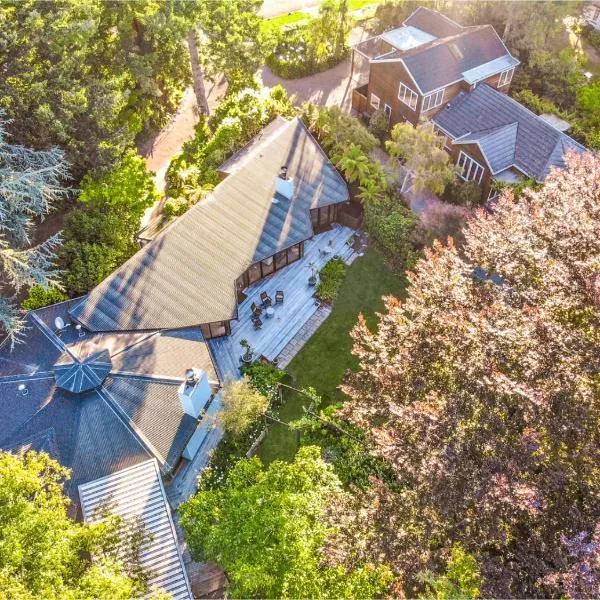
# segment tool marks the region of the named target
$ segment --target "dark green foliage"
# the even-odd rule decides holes
[[[295,98],[289,98],[285,90],[280,86],[276,86],[267,93],[248,88],[238,93],[229,95],[218,105],[210,119],[203,116],[197,125],[195,137],[184,144],[182,152],[173,159],[169,165],[167,194],[172,197],[184,197],[192,204],[199,200],[198,193],[203,189],[217,185],[221,178],[217,171],[218,166],[243,146],[277,115],[290,116],[294,113],[293,104]]]
[[[387,0],[377,6],[374,19],[369,24],[369,28],[372,33],[378,34],[400,26],[407,17],[419,6],[425,4],[421,1],[415,0]]]
[[[258,361],[250,364],[244,364],[240,369],[241,373],[249,377],[252,385],[257,390],[268,397],[273,398],[277,393],[279,388],[278,384],[286,377],[286,373],[267,362],[263,363]]]
[[[384,139],[390,129],[390,123],[388,118],[383,110],[377,109],[371,116],[369,120],[369,131],[374,135],[380,139]]]
[[[319,281],[315,295],[319,300],[330,303],[337,297],[340,288],[346,276],[346,266],[343,260],[335,258],[327,263],[320,272]]]
[[[63,281],[70,296],[85,293],[101,281],[138,249],[135,239],[144,210],[158,198],[151,175],[147,172],[142,158],[132,152],[125,155],[115,168],[98,178],[86,177],[83,182],[80,197],[82,205],[68,220],[64,234],[66,242],[60,252],[61,264],[64,268]]]
[[[363,490],[370,487],[370,477],[376,477],[392,485],[395,477],[385,462],[369,453],[364,435],[360,430],[343,419],[339,413],[342,404],[328,406],[318,412],[316,407],[310,411],[305,411],[304,417],[290,423],[290,427],[301,432],[301,445],[316,445],[321,448],[323,459],[332,465],[336,474],[345,486],[354,486]]]
[[[29,296],[23,301],[22,306],[23,310],[33,310],[56,303],[61,302],[68,299],[68,296],[61,290],[55,287],[51,287],[45,288],[41,286],[34,286],[29,289]]]
[[[189,58],[184,42],[193,4],[171,0],[160,2],[137,0],[133,2],[76,1],[48,2],[37,0],[8,0],[0,5],[0,63],[4,65],[0,86],[0,105],[11,119],[10,132],[17,142],[36,148],[58,145],[65,150],[78,178],[88,171],[110,168],[133,143],[137,135],[160,127],[177,106],[181,92],[189,80]]]
[[[457,179],[447,185],[444,191],[443,200],[450,203],[468,208],[472,208],[481,206],[484,200],[481,186],[477,183],[472,181],[466,182]]]
[[[319,16],[302,25],[284,29],[270,29],[269,33],[275,39],[272,43],[274,47],[272,52],[267,58],[266,63],[276,75],[288,79],[302,77],[324,71],[334,66],[348,55],[349,49],[346,44],[349,27],[347,0],[324,0],[319,9]]]
[[[589,44],[597,50],[600,51],[600,31],[591,26],[592,25],[587,25],[582,28],[581,35]]]
[[[377,204],[366,204],[365,209],[365,225],[372,239],[383,252],[394,270],[406,270],[413,267],[418,257],[417,249],[420,245],[418,233],[418,216],[396,198],[387,198],[384,202]]]

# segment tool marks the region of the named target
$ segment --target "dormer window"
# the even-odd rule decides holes
[[[498,87],[502,87],[506,85],[509,85],[512,79],[514,72],[514,67],[512,68],[507,70],[500,73],[500,75],[498,83]]]
[[[399,90],[398,99],[402,102],[408,106],[413,110],[416,110],[418,98],[418,94],[411,89],[403,83],[400,83]]]
[[[439,106],[443,103],[444,93],[444,88],[435,92],[431,93],[423,97],[422,113],[433,109]]]

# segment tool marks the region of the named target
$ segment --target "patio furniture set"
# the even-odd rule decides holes
[[[271,318],[274,316],[275,312],[273,305],[273,301],[266,291],[260,293],[260,306],[253,301],[251,306],[252,314],[252,322],[255,329],[262,329],[263,323],[260,317],[264,313],[265,318]],[[277,290],[275,296],[275,304],[282,304],[284,300],[284,294],[283,290]]]

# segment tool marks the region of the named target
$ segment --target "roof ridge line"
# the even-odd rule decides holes
[[[39,379],[39,380],[52,378],[54,376],[54,372],[52,371],[39,371],[34,373],[28,374],[25,373],[21,374],[12,375],[0,376],[0,383],[8,383],[22,381],[31,381]]]

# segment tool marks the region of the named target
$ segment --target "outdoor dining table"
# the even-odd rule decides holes
[[[273,308],[272,307],[268,307],[265,311],[265,315],[268,319],[269,318],[273,317],[275,312]]]

